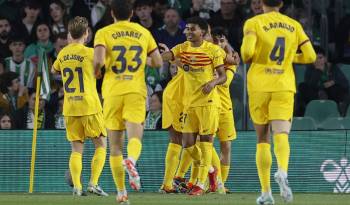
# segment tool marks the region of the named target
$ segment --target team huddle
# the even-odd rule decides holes
[[[165,171],[163,183],[160,188],[161,193],[186,193],[190,195],[202,195],[208,192],[226,193],[225,183],[229,175],[231,156],[231,143],[236,137],[229,87],[240,60],[238,55],[228,43],[224,30],[219,28],[211,29],[206,21],[198,17],[188,18],[184,31],[187,41],[170,49],[163,44],[157,45],[150,32],[138,24],[129,22],[132,15],[132,3],[126,0],[114,0],[112,4],[112,13],[115,23],[100,29],[95,36],[94,49],[85,47],[84,43],[88,35],[88,23],[84,17],[76,17],[68,23],[68,37],[69,43],[59,54],[52,68],[52,72],[61,73],[64,86],[64,112],[67,136],[72,146],[69,167],[74,187],[73,194],[79,196],[85,195],[81,183],[82,159],[84,140],[91,138],[95,146],[95,151],[91,164],[91,175],[87,191],[102,196],[108,196],[97,183],[106,159],[107,135],[110,149],[109,163],[117,190],[117,202],[121,204],[129,204],[125,183],[125,173],[127,171],[131,188],[137,191],[141,188],[139,174],[136,167],[142,148],[143,123],[145,119],[147,90],[145,80],[145,64],[158,69],[166,61],[177,66],[177,73],[165,88],[163,96],[162,127],[168,130],[170,140],[165,159]],[[257,204],[274,204],[270,186],[270,171],[272,160],[270,144],[270,128],[274,139],[274,150],[279,166],[274,178],[279,185],[282,198],[287,202],[291,202],[293,197],[287,178],[289,155],[288,135],[290,130],[294,104],[295,82],[292,63],[309,63],[314,61],[316,56],[312,46],[299,23],[279,13],[279,9],[283,4],[283,0],[263,0],[265,14],[261,14],[246,21],[241,52],[243,62],[251,64],[248,74],[248,91],[250,112],[257,134],[256,163],[261,186],[261,196],[256,200]],[[96,89],[96,79],[103,77],[102,93],[103,107]],[[127,158],[123,159],[124,133],[125,129],[128,137]],[[213,146],[214,137],[220,141],[220,153],[218,154]],[[191,167],[190,179],[186,180],[185,175]]]

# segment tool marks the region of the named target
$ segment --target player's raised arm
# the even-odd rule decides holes
[[[316,58],[316,54],[312,45],[309,39],[302,28],[300,24],[298,27],[298,34],[299,43],[298,50],[302,51],[300,52],[302,53],[297,53],[293,61],[293,63],[307,64],[315,62]]]
[[[247,63],[251,61],[255,52],[256,45],[257,39],[256,33],[253,22],[252,22],[249,20],[247,20],[244,26],[244,33],[243,42],[241,48],[241,53],[242,61],[245,63]]]
[[[151,60],[147,62],[148,65],[154,68],[160,68],[163,64],[163,60],[158,48],[157,49],[151,52],[148,56],[150,59]]]

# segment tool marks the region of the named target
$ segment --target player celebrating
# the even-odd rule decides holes
[[[274,204],[274,200],[271,193],[270,180],[270,171],[272,160],[270,149],[269,126],[272,128],[274,145],[274,152],[277,159],[278,166],[278,170],[275,174],[275,179],[280,188],[280,193],[285,202],[291,202],[293,199],[292,192],[288,184],[287,175],[290,150],[288,139],[288,135],[290,131],[293,112],[295,85],[295,78],[293,70],[292,63],[311,63],[315,61],[316,55],[314,50],[300,23],[278,12],[283,4],[283,0],[263,0],[263,6],[264,14],[259,15],[247,20],[244,26],[244,34],[243,43],[241,49],[242,60],[246,63],[251,63],[247,78],[248,86],[249,106],[250,114],[252,118],[258,139],[257,142],[256,161],[262,192],[261,196],[257,198],[257,204]],[[296,53],[299,49],[302,53]]]
[[[99,78],[101,74],[101,68],[105,65],[105,73],[102,88],[102,95],[104,99],[103,110],[105,120],[109,139],[110,151],[110,165],[115,183],[118,190],[117,201],[123,204],[128,204],[128,199],[125,184],[125,174],[124,169],[128,172],[130,186],[135,190],[140,190],[140,178],[136,168],[136,163],[141,153],[142,145],[141,141],[143,133],[143,123],[145,119],[146,97],[146,93],[145,74],[144,70],[147,56],[151,57],[149,63],[151,67],[158,67],[162,66],[162,59],[154,39],[148,30],[138,24],[129,22],[132,15],[132,3],[127,0],[113,0],[111,6],[114,24],[107,26],[97,31],[94,44],[95,47],[94,66],[96,74]],[[126,128],[128,139],[127,151],[128,157],[123,160],[123,146],[124,142],[123,133]]]
[[[195,163],[200,164],[200,170],[198,180],[189,194],[192,195],[202,195],[204,192],[204,184],[208,174],[209,167],[211,166],[212,152],[212,146],[213,134],[216,132],[218,124],[218,107],[219,105],[217,92],[215,86],[226,82],[226,75],[224,69],[224,57],[219,51],[220,47],[203,40],[203,38],[207,30],[207,23],[202,19],[198,17],[194,17],[187,20],[185,31],[187,41],[172,48],[170,52],[166,52],[162,54],[163,60],[167,61],[177,59],[181,59],[182,67],[184,71],[184,111],[182,119],[183,146],[185,151],[192,157]],[[200,136],[200,152],[194,147],[198,133]],[[213,78],[215,68],[218,74],[218,78]]]
[[[101,105],[96,88],[96,80],[94,75],[93,62],[93,49],[85,47],[84,44],[88,36],[88,21],[83,17],[77,16],[68,23],[68,31],[69,45],[62,49],[53,65],[52,70],[53,73],[61,73],[64,86],[64,99],[63,114],[65,118],[67,138],[71,143],[72,147],[72,151],[69,162],[69,166],[74,186],[73,191],[73,195],[83,196],[82,185],[80,181],[82,168],[82,156],[85,138],[91,137],[95,147],[95,153],[91,163],[91,177],[87,190],[92,193],[103,196],[109,196],[98,185],[98,180],[104,166],[106,155],[106,131],[104,124]]]

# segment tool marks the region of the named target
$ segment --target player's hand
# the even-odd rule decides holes
[[[202,91],[203,93],[207,95],[208,94],[214,89],[215,85],[216,85],[214,81],[211,81],[207,83],[203,86]]]
[[[160,53],[166,52],[171,50],[167,47],[168,46],[162,43],[159,43],[158,45]]]
[[[95,75],[96,79],[101,79],[102,78],[102,74],[100,69],[96,70],[95,71]]]
[[[233,54],[232,55],[235,61],[235,65],[239,65],[240,61],[240,58],[238,52],[233,52]]]

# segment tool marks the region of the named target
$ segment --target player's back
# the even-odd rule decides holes
[[[93,49],[77,43],[72,43],[63,48],[60,52],[53,66],[56,70],[61,72],[64,89],[64,99],[63,114],[66,116],[81,116],[95,114],[102,111],[101,104],[97,93],[96,86],[96,80],[94,75],[93,62]]]
[[[106,70],[102,90],[103,97],[115,96],[130,93],[138,93],[146,96],[145,72],[144,71],[147,55],[154,51],[158,47],[149,31],[138,24],[127,21],[119,21],[101,29],[96,33],[95,42],[95,47],[101,45],[106,47],[106,59],[105,64]]]
[[[264,14],[259,15],[247,20],[245,27],[245,31],[252,31],[256,33],[257,39],[254,56],[253,56],[250,69],[248,75],[248,80],[250,77],[250,83],[248,83],[248,91],[273,91],[284,90],[295,91],[295,79],[292,64],[298,48],[301,42],[308,40],[300,24],[294,20],[278,12],[269,12]]]

